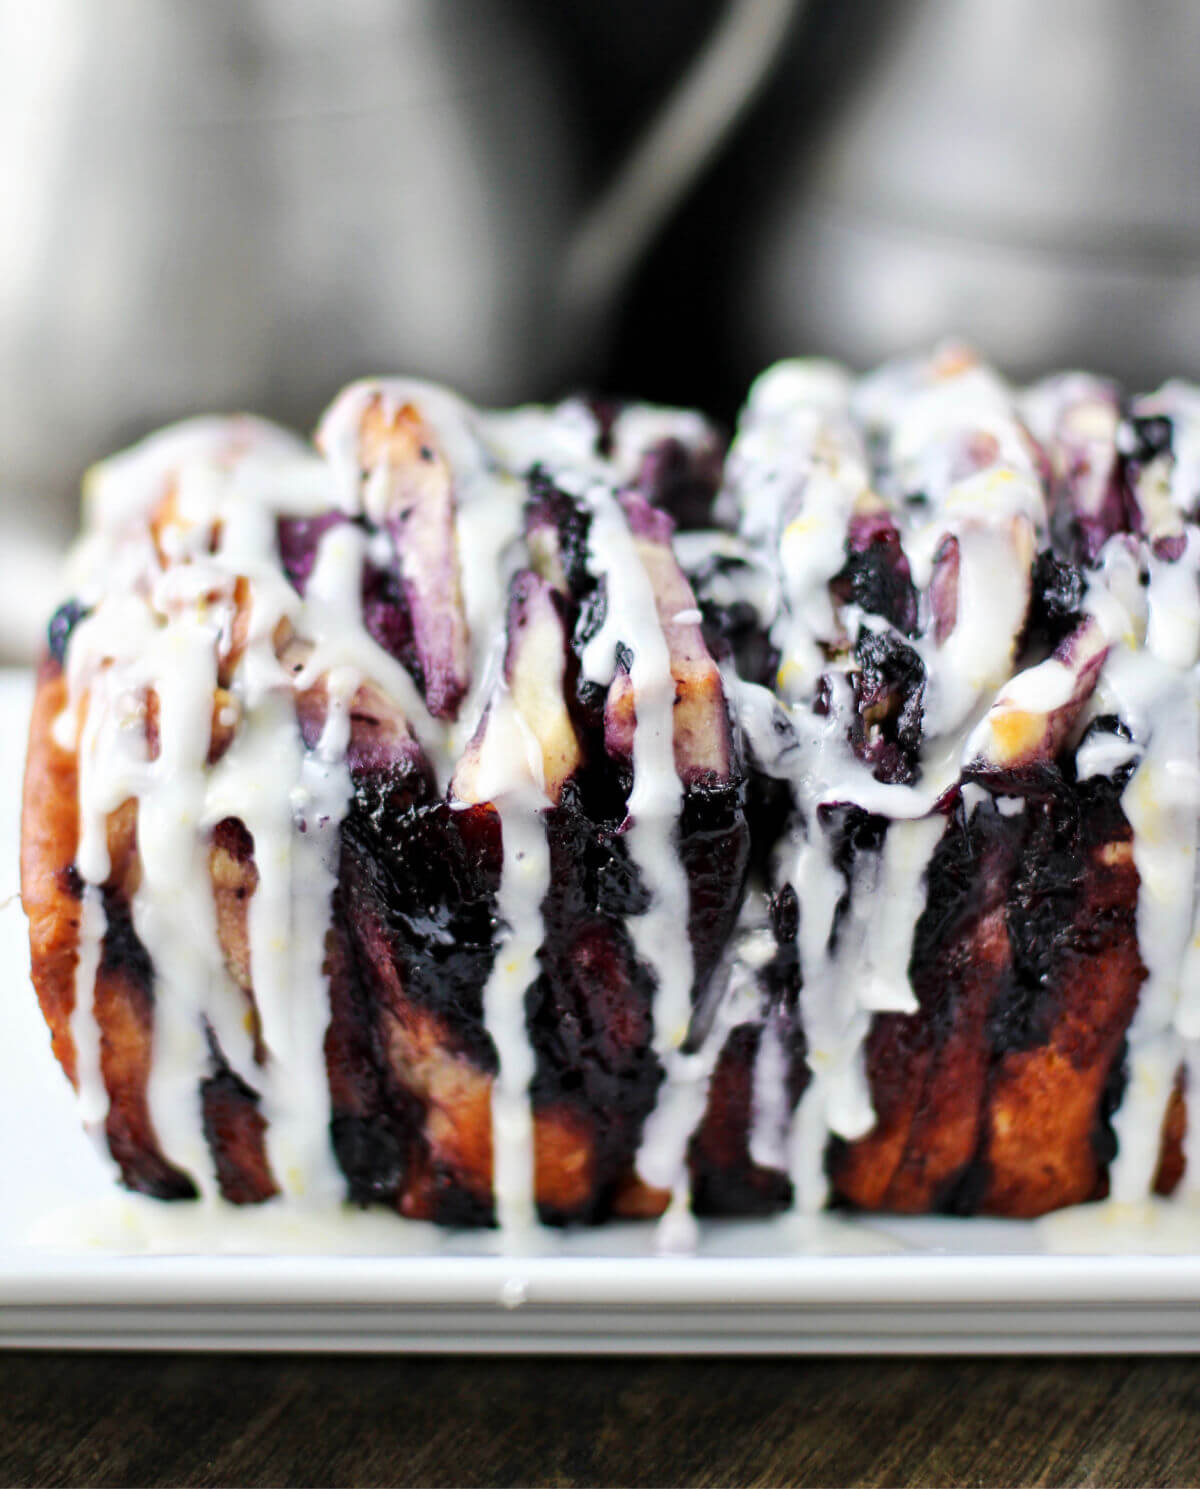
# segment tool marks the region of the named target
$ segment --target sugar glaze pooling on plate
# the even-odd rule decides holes
[[[90,985],[102,956],[110,814],[136,801],[139,876],[130,914],[156,975],[149,1108],[163,1157],[206,1197],[218,1192],[197,1093],[217,1045],[232,1074],[260,1097],[270,1175],[289,1200],[328,1206],[346,1189],[332,1146],[324,1045],[330,1014],[327,943],[341,826],[353,798],[351,732],[367,688],[385,696],[454,812],[486,804],[500,819],[495,951],[481,994],[484,1026],[498,1063],[489,1091],[496,1221],[515,1238],[536,1221],[534,1069],[525,993],[537,977],[552,868],[551,825],[573,763],[571,718],[528,717],[517,672],[546,672],[564,555],[546,557],[530,517],[531,471],[565,497],[586,531],[578,561],[604,600],[574,634],[581,681],[605,693],[605,742],[630,771],[622,838],[646,902],[624,916],[630,946],[652,980],[652,1049],[664,1073],[635,1157],[644,1184],[672,1194],[664,1244],[687,1242],[688,1156],[726,1040],[756,1025],[750,1154],[761,1167],[786,1169],[797,1208],[817,1210],[829,1199],[828,1144],[862,1139],[876,1125],[865,1045],[875,1017],[918,1010],[907,970],[927,896],[927,867],[954,822],[1026,811],[1026,777],[1073,744],[1077,777],[1129,775],[1121,796],[1139,876],[1138,937],[1147,977],[1129,1033],[1128,1083],[1114,1115],[1113,1194],[1125,1200],[1150,1192],[1176,1072],[1193,1069],[1200,1030],[1200,924],[1195,923],[1200,542],[1190,521],[1200,497],[1200,393],[1175,383],[1122,409],[1107,384],[1070,374],[1021,393],[953,347],[858,378],[824,362],[781,363],[753,387],[712,512],[724,531],[679,533],[638,491],[639,469],[665,441],[695,449],[711,436],[697,415],[634,406],[607,417],[584,403],[487,415],[430,385],[397,381],[356,384],[334,403],[310,448],[260,420],[197,421],[168,431],[94,471],[71,590],[86,609],[66,648],[71,700],[55,734],[79,755],[81,930],[72,1031],[86,1121],[101,1124],[106,1104]],[[791,817],[769,869],[777,919],[768,925],[763,886],[752,886],[716,970],[697,976],[680,822],[691,778],[729,779],[751,769],[785,784]],[[725,728],[691,740],[680,725],[678,669],[708,676],[701,616],[734,600],[752,612],[779,655],[773,689],[721,662]],[[1032,568],[1055,523],[1067,523],[1089,566],[1075,627],[1013,676],[1029,622]],[[256,880],[246,913],[254,1018],[220,943],[209,874],[209,835],[230,817],[250,832]],[[363,611],[369,565],[398,571],[414,628],[403,660],[373,636]],[[764,972],[781,951],[779,897],[795,899],[796,1005],[764,995]],[[280,522],[325,524],[301,585],[281,557]],[[828,821],[848,809],[884,820],[844,868]],[[875,658],[886,695],[899,671],[919,680],[919,699],[863,704],[864,657]],[[1114,510],[1112,462],[1133,457],[1132,512]],[[397,459],[388,439],[413,435],[432,476]],[[846,578],[849,555],[870,554],[873,569]],[[315,697],[319,730],[308,739],[300,716]],[[803,1047],[804,1089],[793,1096],[797,1039]]]

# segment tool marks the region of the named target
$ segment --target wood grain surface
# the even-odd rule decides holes
[[[0,1482],[19,1485],[530,1484],[1180,1485],[1200,1482],[1200,1361],[1189,1359],[954,1360],[611,1360],[54,1355],[0,1354]]]

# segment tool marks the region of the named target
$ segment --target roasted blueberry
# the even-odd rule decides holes
[[[594,582],[587,566],[590,517],[587,511],[571,496],[556,486],[552,477],[542,465],[534,465],[527,478],[528,494],[525,510],[525,526],[532,539],[540,529],[553,533],[557,553],[567,585],[573,597],[578,600],[591,590]]]
[[[1038,554],[1033,571],[1030,607],[1025,644],[1052,649],[1077,626],[1081,618],[1086,588],[1086,580],[1083,572],[1078,566],[1058,557],[1048,548]]]
[[[650,501],[670,514],[679,530],[684,531],[713,526],[713,509],[720,483],[722,464],[720,443],[714,439],[692,449],[678,439],[668,438],[654,445],[644,454],[635,481],[637,488]]]
[[[1127,421],[1126,427],[1132,435],[1127,453],[1129,458],[1139,464],[1146,464],[1161,455],[1171,453],[1173,440],[1173,424],[1169,417],[1162,415],[1131,416]]]
[[[906,635],[914,635],[917,622],[917,597],[908,561],[903,551],[898,530],[889,515],[880,514],[851,518],[844,566],[831,582],[831,590],[842,603],[853,603],[868,613],[882,617]]]
[[[918,654],[891,631],[876,631],[862,628],[855,648],[859,669],[854,675],[856,713],[850,740],[858,756],[873,767],[877,780],[892,783],[909,783],[915,780],[919,770],[926,670]]]
[[[277,526],[277,536],[281,563],[290,582],[300,594],[304,594],[314,566],[321,538],[331,529],[348,520],[341,512],[329,512],[313,518],[279,518]]]
[[[49,622],[47,635],[49,655],[60,665],[64,664],[67,647],[72,633],[76,625],[91,612],[76,599],[70,599],[57,609]]]

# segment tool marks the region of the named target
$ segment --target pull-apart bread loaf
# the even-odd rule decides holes
[[[85,488],[85,524],[39,672],[25,787],[22,876],[35,982],[57,1056],[128,1187],[155,1197],[334,1206],[348,1199],[447,1224],[523,1226],[677,1214],[748,1215],[837,1203],[872,1210],[1030,1215],[1089,1199],[1171,1191],[1186,1168],[1188,1080],[1200,1039],[1200,925],[1194,921],[1200,774],[1200,391],[1174,382],[1143,398],[1075,373],[1017,392],[959,347],[855,377],[826,362],[781,363],[756,382],[729,447],[697,413],[590,401],[487,414],[428,384],[384,380],[349,387],[323,418],[313,446],[250,417],[180,424],[94,469]]]

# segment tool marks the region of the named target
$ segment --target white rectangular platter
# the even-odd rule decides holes
[[[390,1351],[659,1352],[1189,1351],[1200,1349],[1200,1212],[1193,1201],[1121,1211],[1099,1206],[1032,1224],[983,1220],[786,1217],[772,1223],[705,1223],[692,1255],[659,1255],[653,1226],[624,1225],[569,1234],[545,1233],[520,1254],[504,1254],[491,1234],[441,1232],[388,1215],[350,1212],[320,1226],[268,1205],[255,1214],[142,1201],[117,1193],[107,1167],[79,1127],[69,1087],[53,1059],[29,980],[25,925],[16,896],[18,804],[31,681],[26,673],[0,674],[0,965],[6,968],[0,1090],[0,1344],[17,1347]]]

